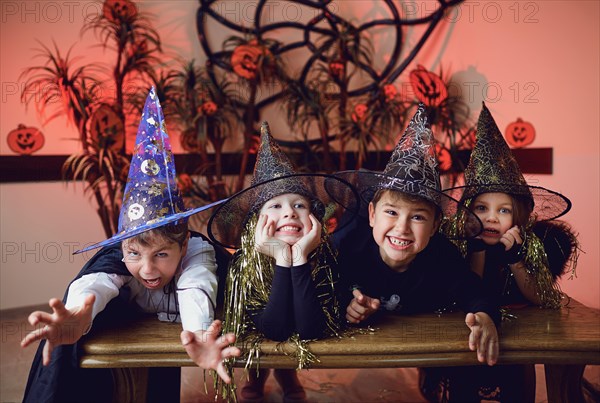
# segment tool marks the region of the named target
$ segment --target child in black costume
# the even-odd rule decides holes
[[[437,232],[443,214],[449,215],[461,208],[459,203],[441,192],[432,133],[427,124],[424,108],[420,106],[394,151],[383,173],[364,171],[349,171],[336,174],[357,186],[364,203],[368,205],[368,222],[360,218],[353,224],[353,228],[336,237],[336,243],[339,247],[339,263],[342,282],[345,286],[340,288],[348,322],[358,324],[368,321],[371,316],[389,312],[405,314],[434,311],[447,308],[455,302],[467,313],[465,321],[470,330],[469,348],[477,353],[478,361],[494,365],[498,356],[498,337],[495,324],[499,322],[499,312],[496,306],[484,297],[479,279],[468,268],[456,247],[443,235]],[[466,225],[471,236],[481,231],[481,224],[469,211],[464,212],[470,219]]]
[[[576,259],[578,247],[575,235],[567,224],[553,220],[568,212],[571,206],[570,201],[562,195],[541,187],[527,185],[517,163],[502,136],[487,107],[483,105],[478,124],[476,142],[469,164],[465,171],[465,187],[450,189],[456,195],[462,193],[461,199],[483,223],[483,232],[477,237],[461,244],[472,271],[482,278],[486,294],[495,297],[501,306],[510,307],[533,304],[546,308],[559,308],[568,301],[555,282],[567,268],[569,262]],[[470,367],[456,368],[448,371],[450,399],[454,401],[478,401],[482,398],[509,402],[533,401],[535,397],[535,374],[533,365],[516,365],[485,369]],[[445,224],[445,231],[451,235],[460,234],[462,218],[459,214]]]
[[[326,225],[321,224],[339,208],[346,206],[356,206],[356,196],[352,187],[340,179],[326,175],[295,173],[289,160],[276,144],[265,121],[261,128],[261,144],[258,152],[251,186],[235,195],[216,209],[209,223],[209,235],[217,244],[238,249],[229,266],[226,294],[224,330],[235,334],[243,344],[245,357],[256,357],[261,341],[265,338],[277,341],[289,340],[307,354],[297,354],[298,369],[307,367],[316,358],[309,352],[308,341],[337,334],[339,313],[335,290],[336,276],[334,270],[335,258],[329,245]],[[283,390],[285,401],[303,401],[307,397],[294,370],[278,370],[274,370],[276,378]],[[255,371],[250,370],[248,381],[241,391],[241,398],[246,401],[261,400],[268,370]],[[225,397],[233,398],[234,388],[224,388]],[[250,358],[248,366],[254,364]]]
[[[63,301],[54,298],[50,302],[53,313],[36,311],[29,316],[31,326],[43,325],[30,332],[22,341],[23,348],[38,340],[42,340],[33,363],[24,397],[24,401],[106,401],[112,398],[112,378],[103,370],[79,369],[77,342],[91,329],[129,317],[121,314],[133,306],[142,312],[157,314],[161,321],[182,321],[181,342],[192,360],[201,367],[214,369],[228,383],[229,378],[223,367],[223,359],[241,354],[238,348],[228,346],[236,340],[232,334],[219,337],[221,326],[219,321],[213,321],[217,290],[215,251],[208,241],[196,236],[190,236],[187,224],[187,217],[211,206],[186,211],[175,181],[175,165],[158,98],[153,88],[147,98],[139,129],[121,210],[118,233],[109,239],[77,252],[104,246],[120,244],[111,248],[104,248],[93,257],[70,285]],[[175,382],[162,379],[156,393],[149,393],[149,399],[166,400],[178,399],[179,393],[179,375],[168,370],[159,372]]]

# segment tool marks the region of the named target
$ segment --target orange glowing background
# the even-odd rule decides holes
[[[501,130],[520,117],[534,125],[537,133],[533,147],[553,147],[553,173],[549,175],[526,175],[527,182],[563,193],[571,199],[574,207],[564,218],[577,230],[584,253],[580,257],[577,278],[561,280],[563,290],[586,305],[600,308],[600,214],[600,120],[600,3],[589,1],[490,2],[465,2],[444,19],[416,59],[413,68],[419,64],[432,71],[439,71],[440,67],[451,74],[458,89],[477,117],[482,99],[486,101]],[[73,256],[69,253],[82,244],[105,239],[92,203],[80,184],[67,186],[57,182],[0,184],[0,223],[2,250],[0,309],[45,303],[50,297],[61,296],[67,284],[85,262],[86,256]],[[32,57],[39,41],[51,47],[53,40],[64,53],[73,45],[73,55],[81,56],[80,63],[111,62],[112,54],[97,47],[97,39],[90,33],[80,38],[80,30],[86,19],[101,11],[101,3],[86,1],[3,1],[1,31],[1,66],[0,155],[14,155],[7,145],[7,134],[21,124],[38,127],[45,135],[45,145],[35,155],[64,155],[77,151],[77,131],[60,118],[44,125],[33,108],[26,109],[19,99],[23,81],[19,77],[24,68],[37,63]],[[195,18],[197,1],[159,1],[140,2],[140,10],[152,13],[166,52],[165,63],[172,63],[177,58],[205,60],[197,38]],[[388,15],[377,1],[333,1],[339,13],[362,21]],[[250,1],[229,1],[222,11],[248,26],[254,10]],[[381,64],[389,57],[391,42],[389,34],[384,30],[374,34],[375,64]],[[269,18],[308,18],[299,7],[292,9],[284,2],[277,2]],[[405,2],[402,11],[414,17],[433,9],[436,2]],[[282,111],[275,107],[264,112],[275,134],[283,131]],[[407,46],[416,42],[420,31],[409,27],[405,37]],[[220,44],[228,34],[220,29],[210,32],[210,40]],[[181,151],[176,133],[170,132],[175,153]],[[236,150],[235,138],[226,148]],[[400,81],[408,83],[408,73]]]

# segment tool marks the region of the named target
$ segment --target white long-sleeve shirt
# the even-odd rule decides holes
[[[214,305],[216,301],[217,289],[216,262],[214,248],[206,241],[197,237],[189,238],[187,253],[182,259],[181,270],[175,275],[176,295],[165,293],[164,288],[153,290],[148,289],[132,276],[104,273],[95,273],[87,274],[70,284],[66,305],[67,310],[81,306],[87,294],[93,293],[96,298],[93,308],[92,319],[99,313],[104,310],[109,301],[116,297],[121,287],[128,287],[131,292],[131,299],[145,312],[158,314],[159,320],[168,321],[175,316],[179,304],[179,312],[183,329],[191,331],[206,330],[214,318]]]

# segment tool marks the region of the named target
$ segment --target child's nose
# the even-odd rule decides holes
[[[284,212],[284,217],[287,218],[296,218],[297,216],[297,214],[294,208],[290,206],[291,207],[287,207]]]
[[[141,263],[140,272],[143,274],[150,274],[154,272],[154,265],[151,259],[143,259]]]
[[[405,218],[398,218],[395,225],[395,228],[398,232],[403,233],[407,233],[409,230],[408,220]]]
[[[496,214],[497,213],[491,212],[486,216],[486,221],[489,222],[497,222],[498,220],[498,218]]]

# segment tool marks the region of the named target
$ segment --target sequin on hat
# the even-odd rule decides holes
[[[358,203],[355,189],[344,180],[331,175],[323,174],[296,173],[291,161],[282,151],[270,132],[267,121],[261,124],[261,141],[250,186],[234,195],[214,212],[208,223],[208,235],[215,242],[227,247],[239,248],[242,230],[250,217],[259,211],[264,203],[277,196],[290,193],[299,194],[311,201],[311,212],[320,220],[335,216],[344,208],[356,213]]]
[[[438,172],[434,138],[426,116],[425,107],[421,103],[395,148],[386,166],[382,172],[363,170],[345,171],[335,174],[357,187],[361,200],[361,214],[368,215],[368,205],[378,190],[390,190],[400,192],[412,196],[420,197],[436,205],[446,217],[452,216],[462,209],[468,218],[466,227],[468,236],[475,236],[481,232],[482,226],[478,218],[464,207],[461,203],[441,191],[440,177]]]
[[[568,198],[556,192],[537,186],[528,185],[513,154],[501,133],[488,108],[484,103],[477,123],[476,142],[470,158],[469,164],[465,170],[465,185],[447,190],[463,200],[471,199],[482,193],[504,193],[516,196],[522,196],[530,200],[537,220],[549,220],[557,218],[567,213],[571,207],[571,203]]]
[[[185,209],[183,200],[177,186],[174,158],[166,128],[163,112],[153,87],[147,97],[141,118],[137,134],[119,218],[118,231],[113,237],[80,250],[74,253],[79,253],[100,247],[111,245],[149,230],[182,220],[186,220],[190,216],[219,204],[224,200],[190,210]]]

